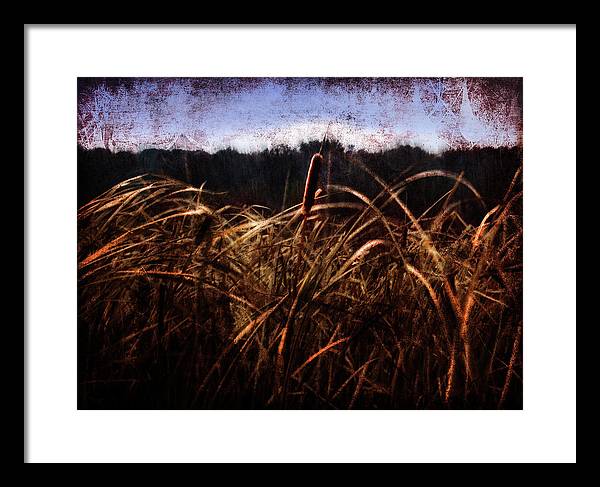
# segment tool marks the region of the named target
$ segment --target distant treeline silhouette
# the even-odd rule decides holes
[[[312,155],[320,149],[321,141],[313,141],[294,148],[280,146],[254,153],[242,153],[230,148],[212,154],[201,151],[193,151],[148,149],[138,153],[124,152],[113,153],[104,149],[87,150],[78,146],[78,205],[81,206],[119,182],[135,176],[148,173],[169,176],[196,186],[204,185],[205,190],[224,193],[222,203],[237,205],[261,205],[277,211],[301,202],[308,167]],[[463,175],[479,192],[489,209],[500,202],[522,160],[521,147],[505,148],[476,148],[468,150],[450,150],[438,155],[431,154],[418,147],[401,146],[388,150],[374,153],[361,150],[347,150],[337,141],[327,141],[322,150],[325,162],[321,171],[319,186],[324,188],[328,183],[349,186],[372,198],[380,192],[381,188],[369,172],[374,173],[390,185],[422,171],[440,169]],[[453,187],[453,182],[445,178],[429,178],[412,183],[402,197],[418,216]],[[460,212],[469,218],[481,218],[482,206],[473,201],[473,195],[462,186],[453,197],[455,201],[464,201]]]

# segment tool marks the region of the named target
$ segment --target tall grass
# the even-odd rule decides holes
[[[331,185],[319,193],[309,177],[303,203],[267,217],[263,208],[221,206],[220,196],[166,177],[142,176],[122,182],[78,210],[79,317],[79,408],[522,408],[522,293],[520,190],[520,172],[516,174],[501,204],[488,210],[478,226],[464,222],[454,199],[458,185],[468,187],[477,198],[477,190],[459,174],[431,170],[391,186],[365,167],[382,192],[372,199],[350,187]],[[442,177],[452,179],[455,188],[433,202],[423,215],[414,215],[401,197],[415,180]],[[322,156],[311,162],[321,165]]]

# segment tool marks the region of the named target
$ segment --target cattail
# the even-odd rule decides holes
[[[322,155],[319,153],[315,153],[312,157],[307,176],[304,195],[303,199],[302,212],[305,218],[309,215],[315,200],[315,193],[317,189],[319,174],[323,159]]]

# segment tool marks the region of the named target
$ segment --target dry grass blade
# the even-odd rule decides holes
[[[502,407],[507,397],[514,369],[519,352],[520,345],[522,333],[522,328],[523,327],[519,326],[516,333],[514,338],[512,351],[508,368],[505,380],[500,399],[498,404],[498,408]]]
[[[407,271],[415,276],[425,287],[434,305],[440,319],[444,325],[447,331],[448,328],[445,316],[443,312],[441,302],[432,286],[426,278],[415,268],[409,264],[404,264]]]
[[[348,341],[351,337],[346,337],[337,340],[329,344],[321,349],[317,352],[312,355],[300,366],[293,372],[292,376],[298,377],[298,374],[308,365],[314,360],[329,350],[340,344]]]
[[[500,206],[496,206],[488,212],[486,214],[482,220],[473,238],[473,248],[474,250],[478,247],[481,235],[488,219],[497,211],[500,209]]]

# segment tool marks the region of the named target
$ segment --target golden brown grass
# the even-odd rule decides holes
[[[501,205],[489,210],[477,225],[467,225],[452,205],[453,189],[421,216],[414,215],[400,197],[413,181],[430,177],[448,177],[481,199],[475,188],[460,175],[431,170],[390,186],[366,167],[382,190],[374,199],[346,186],[331,186],[318,196],[317,176],[323,159],[318,153],[312,158],[302,203],[269,217],[253,208],[219,207],[209,192],[171,179],[148,176],[124,181],[79,210],[79,407],[156,408],[469,408],[522,407],[521,216],[512,209],[520,199],[520,173],[516,174]],[[340,198],[333,204],[322,198],[335,192]]]

